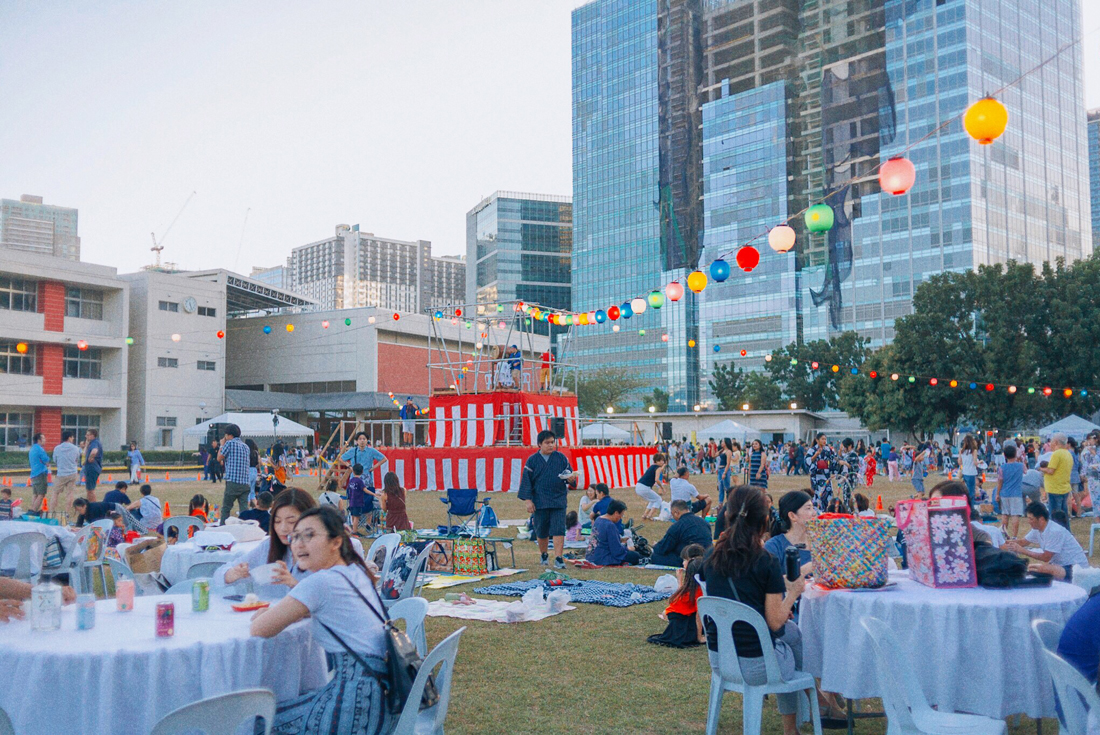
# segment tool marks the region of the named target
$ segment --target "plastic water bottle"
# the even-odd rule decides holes
[[[31,600],[31,617],[32,629],[38,631],[52,631],[59,630],[61,626],[62,588],[54,582],[42,582],[32,587]]]

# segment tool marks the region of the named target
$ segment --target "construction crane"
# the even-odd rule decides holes
[[[163,241],[197,192],[192,191],[182,207],[162,235],[159,242],[156,237],[155,232],[150,233],[153,243],[151,251],[155,253],[155,268],[161,268],[161,253],[164,249],[163,245]]]

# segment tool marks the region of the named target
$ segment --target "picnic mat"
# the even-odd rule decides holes
[[[507,583],[475,588],[474,593],[505,596],[520,597],[527,591],[541,585],[547,593],[556,589],[565,589],[570,593],[571,602],[596,604],[615,607],[623,607],[665,600],[670,597],[671,593],[660,593],[650,586],[622,583],[615,583],[590,580],[571,580],[555,586],[539,580]]]
[[[440,574],[433,577],[424,587],[428,589],[443,589],[468,583],[483,580],[516,575],[528,571],[524,569],[518,569],[504,568],[481,575],[454,575]]]
[[[506,520],[498,520],[498,528],[517,527],[527,527],[529,519],[508,519]]]
[[[439,600],[429,603],[427,616],[442,616],[473,620],[507,623],[504,610],[513,603],[505,601],[479,599],[475,599],[476,605],[462,605]],[[540,620],[558,614],[547,608],[530,614],[522,622],[528,622]],[[573,606],[567,605],[563,611],[576,610]]]

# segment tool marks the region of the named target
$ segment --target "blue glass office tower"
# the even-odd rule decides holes
[[[999,90],[1054,55],[1067,41],[1080,35],[1080,8],[1076,0],[1042,3],[1029,0],[945,0],[941,2],[886,1],[886,64],[895,99],[896,137],[882,141],[882,158],[904,154],[916,165],[916,183],[907,195],[896,197],[882,193],[862,198],[862,217],[853,223],[854,268],[850,279],[841,285],[842,302],[840,329],[855,329],[878,345],[892,340],[894,320],[911,312],[912,294],[922,281],[937,273],[1014,260],[1038,264],[1061,257],[1071,261],[1088,255],[1092,250],[1081,53],[1074,47],[997,96],[1010,111],[1006,133],[991,145],[979,145],[968,136],[958,118],[937,131],[939,124],[962,114],[971,102]]]
[[[596,0],[573,11],[572,22],[573,136],[573,228],[572,297],[575,311],[603,309],[662,286],[671,276],[662,266],[659,176],[658,109],[658,42],[656,4],[649,0]],[[648,385],[639,396],[653,387],[671,389],[674,405],[682,408],[695,398],[683,355],[673,357],[673,346],[685,341],[671,338],[684,335],[684,308],[664,308],[617,322],[621,332],[612,332],[613,323],[575,328],[565,359],[589,368],[623,366]],[[663,342],[662,334],[670,334],[670,342]]]
[[[1100,247],[1100,108],[1088,112],[1087,135],[1087,143],[1089,162],[1089,171],[1090,193],[1092,228],[1092,241],[1094,249]]]

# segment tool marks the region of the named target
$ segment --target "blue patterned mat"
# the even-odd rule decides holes
[[[526,581],[492,585],[473,589],[475,593],[504,596],[521,597],[527,590],[542,586],[547,593],[556,589],[565,589],[569,591],[572,602],[596,604],[615,607],[623,607],[665,600],[670,597],[670,593],[659,593],[652,587],[642,585],[584,580],[569,580],[558,586],[552,586],[541,580]]]

